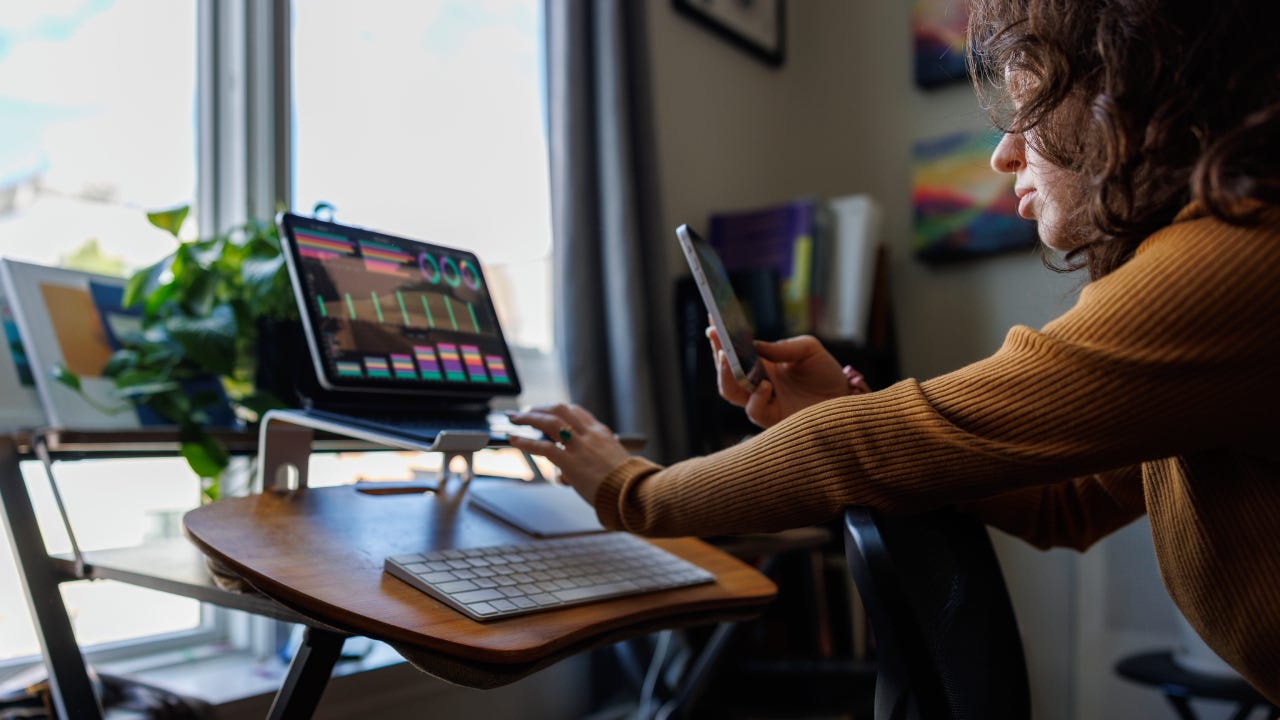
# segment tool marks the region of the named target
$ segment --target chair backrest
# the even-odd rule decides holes
[[[984,525],[950,509],[904,518],[886,518],[868,509],[852,508],[845,513],[846,555],[875,639],[877,663],[875,720],[1025,720],[1030,717],[1030,700],[1024,655],[1015,617],[1000,567]]]

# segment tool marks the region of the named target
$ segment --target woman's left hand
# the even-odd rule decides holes
[[[529,410],[510,414],[512,423],[531,426],[542,432],[546,439],[532,439],[515,435],[509,435],[510,445],[520,450],[545,457],[560,468],[562,481],[574,488],[588,503],[593,503],[597,489],[607,474],[625,461],[631,455],[618,440],[610,428],[598,420],[587,410],[575,404],[557,404],[536,407]]]

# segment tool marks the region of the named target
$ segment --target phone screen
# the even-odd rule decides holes
[[[685,224],[677,228],[677,234],[714,325],[721,339],[732,370],[739,383],[751,392],[763,377],[763,370],[757,361],[754,345],[754,334],[745,312],[735,294],[722,261],[712,246]]]

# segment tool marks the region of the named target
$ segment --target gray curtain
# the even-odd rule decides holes
[[[593,412],[618,432],[646,434],[645,456],[669,462],[684,452],[672,286],[664,257],[675,236],[661,225],[644,14],[648,3],[631,0],[545,0],[548,104],[552,204],[556,342],[572,399]]]

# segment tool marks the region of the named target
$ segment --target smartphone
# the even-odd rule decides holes
[[[753,332],[742,306],[735,295],[722,261],[712,246],[688,226],[682,224],[676,230],[676,234],[713,324],[722,342],[729,366],[736,381],[749,392],[753,392],[764,377],[764,371],[755,353]]]

